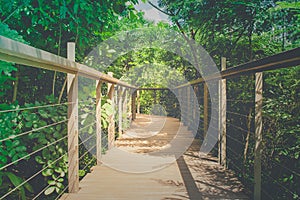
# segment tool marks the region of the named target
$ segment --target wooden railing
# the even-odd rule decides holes
[[[218,155],[220,164],[226,169],[228,162],[227,157],[228,153],[227,144],[227,128],[228,124],[226,116],[229,111],[227,111],[227,94],[226,81],[234,77],[239,77],[245,75],[255,74],[255,98],[253,101],[255,104],[255,126],[254,124],[255,136],[254,163],[254,199],[258,200],[261,199],[261,165],[263,129],[262,116],[263,106],[263,72],[264,72],[281,68],[287,68],[300,65],[300,47],[292,50],[281,53],[259,60],[251,62],[234,67],[226,69],[226,58],[221,58],[221,68],[222,70],[220,74],[214,74],[204,78],[197,79],[176,87],[179,95],[180,102],[186,102],[186,104],[180,105],[183,107],[182,120],[183,123],[188,126],[196,133],[198,132],[197,126],[192,123],[199,117],[193,114],[194,110],[196,109],[191,97],[191,85],[194,90],[193,92],[198,95],[197,97],[199,102],[203,102],[202,107],[203,116],[203,121],[199,122],[203,124],[203,137],[205,137],[210,120],[214,120],[213,118],[209,119],[209,104],[208,106],[209,98],[209,93],[207,87],[207,83],[212,82],[221,78],[219,82],[219,100],[218,98],[219,106],[219,114],[218,118],[219,126],[214,128],[218,131],[219,135]],[[198,88],[203,87],[202,94],[199,95]]]
[[[68,168],[68,187],[70,193],[77,192],[79,188],[78,143],[78,135],[80,130],[78,128],[78,77],[83,77],[95,80],[96,102],[96,145],[97,163],[101,162],[101,93],[102,83],[108,83],[108,96],[114,103],[115,96],[118,96],[115,110],[118,110],[118,130],[120,135],[123,131],[122,122],[122,115],[130,110],[132,120],[136,118],[137,105],[136,100],[138,90],[152,90],[159,91],[169,89],[167,88],[136,88],[136,87],[112,77],[112,74],[105,74],[94,69],[75,62],[75,43],[68,43],[68,58],[63,58],[39,49],[0,36],[0,60],[60,72],[67,73],[68,114]],[[262,151],[261,146],[263,134],[262,129],[263,78],[262,73],[268,70],[291,67],[296,66],[300,64],[300,48],[281,53],[267,58],[226,69],[226,59],[222,57],[221,64],[222,73],[198,79],[171,89],[177,91],[180,100],[187,103],[182,105],[182,122],[196,133],[199,132],[198,127],[192,123],[199,118],[198,108],[196,106],[202,97],[203,120],[199,122],[203,124],[203,131],[202,131],[204,138],[209,126],[209,92],[206,82],[222,79],[219,82],[219,117],[218,115],[219,126],[215,127],[219,134],[219,142],[218,155],[220,164],[227,169],[228,161],[227,157],[228,153],[227,137],[228,138],[227,128],[228,124],[226,117],[227,111],[227,94],[226,81],[231,78],[246,75],[255,74],[255,112],[255,135],[254,168],[254,199],[261,199],[261,155]],[[109,117],[108,138],[108,149],[114,145],[115,131],[115,122],[114,115]],[[193,102],[191,96],[194,93],[199,94],[201,86],[203,89],[203,94],[197,96],[198,102]],[[127,108],[129,99],[131,102],[131,107]],[[3,195],[4,198],[11,193]],[[127,98],[131,93],[131,99]],[[190,91],[192,86],[194,91]]]
[[[90,79],[95,80],[96,102],[95,101],[96,119],[96,152],[97,164],[101,163],[101,153],[102,149],[101,140],[101,87],[103,83],[108,83],[108,91],[107,95],[114,105],[114,99],[118,96],[118,103],[114,106],[114,110],[118,110],[119,119],[118,120],[118,130],[121,135],[123,130],[122,126],[123,114],[129,111],[128,105],[129,101],[128,97],[132,92],[134,97],[136,87],[112,77],[112,73],[105,74],[87,66],[75,62],[75,43],[68,43],[67,50],[67,59],[47,52],[22,43],[0,36],[0,60],[11,62],[22,65],[27,66],[46,69],[52,71],[67,73],[68,118],[67,130],[68,146],[68,188],[69,192],[72,193],[79,191],[79,157],[78,148],[79,150],[78,138],[79,134],[78,123],[79,116],[78,115],[78,78],[81,76]],[[114,145],[115,133],[115,123],[114,114],[109,116],[108,137],[108,148],[110,148]],[[21,185],[18,186],[4,195],[0,199],[3,199],[7,197]],[[133,106],[132,110],[132,118],[134,119],[136,110]],[[34,177],[31,177],[24,182],[26,182],[32,179]],[[114,91],[116,87],[117,92]],[[131,98],[134,100],[135,103],[135,98]]]

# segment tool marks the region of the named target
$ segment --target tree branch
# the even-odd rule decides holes
[[[155,5],[150,1],[148,1],[150,5],[159,11],[169,16],[176,16],[172,13],[169,13],[161,9],[157,6]]]

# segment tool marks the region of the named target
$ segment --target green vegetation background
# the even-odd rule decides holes
[[[157,9],[168,15],[171,23],[161,23],[155,24],[144,19],[143,13],[135,11],[136,0],[99,1],[77,0],[52,1],[34,0],[0,0],[0,35],[16,40],[61,56],[66,57],[66,43],[73,40],[76,44],[76,61],[82,62],[89,51],[102,41],[119,32],[145,27],[156,29],[171,29],[183,34],[185,38],[193,39],[208,51],[219,67],[221,55],[227,58],[227,66],[232,67],[239,64],[298,47],[300,43],[300,1],[230,0],[203,0],[199,1],[187,0],[159,0]],[[1,196],[15,187],[20,186],[8,199],[31,199],[46,187],[42,194],[41,199],[53,199],[64,190],[67,184],[66,127],[67,108],[64,84],[66,74],[28,67],[0,61],[0,110],[26,108],[51,104],[60,104],[55,106],[19,111],[0,113],[0,192]],[[299,67],[264,72],[263,145],[263,199],[299,199],[300,192],[299,163],[300,142]],[[228,166],[235,171],[251,193],[253,186],[253,159],[254,137],[253,132],[254,100],[254,76],[244,76],[228,80],[228,142]],[[169,71],[174,70],[176,74],[183,74],[186,80],[198,79],[200,75],[185,59],[157,47],[128,53],[118,58],[105,72],[112,71],[115,77],[120,78],[128,71],[142,69],[146,65],[150,65],[143,75],[136,82],[152,88],[166,85],[163,77],[170,76]],[[141,97],[141,112],[150,113],[153,101],[163,106],[169,116],[180,117],[178,102],[168,92],[157,92],[156,97],[150,92],[142,92]],[[92,134],[94,129],[93,96],[89,85],[81,89],[82,97],[80,107],[80,127],[85,128],[87,136]],[[80,175],[83,176],[95,162],[89,154],[84,155],[86,149],[81,145],[79,154],[84,156],[80,163]],[[104,112],[102,118],[104,126],[104,135],[107,122],[106,117],[112,112],[109,101],[104,98],[102,103]],[[59,124],[19,137],[14,136],[53,123]],[[43,172],[27,184],[19,186],[22,182],[39,170]],[[33,155],[29,154],[54,142],[54,144]],[[198,135],[204,134],[200,123]],[[93,140],[88,141],[93,147]],[[249,146],[244,145],[249,139]],[[26,157],[22,162],[17,160]],[[13,161],[14,164],[4,167]],[[200,97],[203,91],[199,89]]]

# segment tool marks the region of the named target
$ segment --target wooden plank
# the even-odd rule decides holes
[[[102,82],[99,80],[97,80],[96,83],[96,146],[96,152],[97,164],[99,165],[101,164],[102,148],[102,140],[101,136],[102,132],[101,127],[101,90]]]
[[[153,170],[153,168],[146,173],[131,173],[113,169],[105,165],[95,166],[92,172],[84,177],[80,183],[80,191],[76,194],[64,194],[64,200],[76,200],[82,199],[86,200],[109,199],[137,199],[135,200],[144,199],[175,199],[179,200],[194,199],[250,199],[242,193],[242,186],[232,172],[223,170],[215,161],[216,159],[211,156],[198,158],[200,148],[199,144],[200,140],[194,139],[189,149],[181,156],[176,161],[174,156],[177,152],[177,145],[174,145],[173,151],[168,152],[167,156],[163,155],[153,154],[155,158],[160,157],[164,159],[171,156],[175,161],[159,169]],[[169,117],[162,117],[166,120],[159,134],[152,137],[143,137],[145,132],[152,134],[153,129],[148,126],[158,127],[162,120],[161,116],[138,115],[136,120],[132,124],[132,128],[139,125],[139,128],[134,130],[139,135],[130,137],[131,129],[116,141],[115,145],[120,149],[145,155],[146,152],[139,151],[147,148],[151,152],[156,148],[161,149],[165,149],[165,144],[170,142],[177,133],[179,128],[184,128],[185,132],[182,136],[182,140],[178,144],[182,146],[187,137],[190,138],[191,132],[187,131],[187,127],[183,127],[177,119]],[[122,166],[127,165],[139,166],[142,169],[146,169],[152,161],[147,159],[144,163],[139,159],[129,159],[121,153],[125,151],[116,151],[110,150],[103,157],[109,157]],[[148,119],[151,124],[144,124]],[[152,156],[149,152],[148,156]]]
[[[0,59],[9,62],[13,62],[19,64],[41,68],[49,70],[62,72],[66,73],[75,74],[96,80],[100,79],[103,81],[112,83],[120,85],[131,88],[136,88],[136,87],[119,80],[111,77],[94,69],[82,64],[76,63],[75,60],[67,59],[45,51],[33,47],[13,40],[0,35]]]
[[[204,108],[204,130],[203,128],[204,134],[204,138],[205,138],[207,133],[208,127],[208,90],[207,83],[204,83],[203,88],[204,86],[204,106],[203,104]]]
[[[76,193],[79,189],[79,172],[78,149],[78,74],[67,74],[67,92],[69,105],[68,103],[68,138],[68,186],[70,193]],[[67,50],[68,48],[68,59],[75,61],[75,43],[68,43]]]
[[[263,74],[261,73],[256,73],[255,76],[256,77],[255,84],[255,139],[254,160],[254,199],[256,200],[260,200],[261,198],[261,166],[262,146],[262,125],[263,127],[262,120],[262,106],[263,98],[262,94],[263,90]]]
[[[114,146],[115,136],[115,126],[114,113],[108,116],[109,125],[108,126],[108,149],[110,149]],[[113,110],[115,113],[114,97],[115,89],[115,85],[110,83],[108,83],[108,89],[107,94],[109,99],[110,99]],[[113,73],[112,72],[108,72],[108,75],[112,77],[113,77]]]
[[[225,169],[227,166],[227,148],[226,150],[227,141],[226,130],[227,132],[226,126],[227,128],[226,122],[226,118],[227,102],[226,83],[226,79],[222,79],[224,80],[221,80],[221,118],[220,122],[221,124],[221,164]],[[222,71],[225,70],[226,70],[226,58],[222,57],[221,60],[221,67]]]

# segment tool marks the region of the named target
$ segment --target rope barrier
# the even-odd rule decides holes
[[[66,188],[59,194],[58,195],[55,199],[56,200],[58,200],[61,196],[68,188],[70,186],[66,186],[68,187],[64,187]]]
[[[246,130],[240,127],[227,122],[226,123],[226,124],[236,128],[237,129],[241,130],[245,132],[248,132],[250,130]],[[255,133],[250,131],[250,133],[255,134]]]
[[[84,140],[79,143],[79,146],[91,139],[93,136],[96,136],[94,135],[92,135],[90,136]]]
[[[32,200],[34,200],[38,198],[41,194],[51,186],[53,186],[48,184],[48,186],[47,186],[36,195]],[[60,177],[61,179],[61,175],[57,177],[53,180],[55,181],[59,179]],[[67,153],[63,154],[66,155],[67,155]]]
[[[96,144],[89,149],[81,156],[79,157],[79,161],[80,160],[86,155],[89,153],[90,153],[90,151],[96,147]]]
[[[44,108],[53,107],[65,105],[75,104],[77,102],[67,102],[63,103],[55,104],[50,104],[38,106],[30,107],[25,107],[17,109],[1,110],[0,113],[12,112],[19,111],[29,110],[33,109]],[[85,100],[83,101],[79,101],[78,103],[90,102],[92,100]]]
[[[5,169],[5,168],[10,166],[30,156],[35,154],[36,153],[37,153],[42,150],[48,147],[53,145],[54,144],[55,144],[64,139],[68,137],[66,136],[64,136],[64,137],[47,145],[35,151],[20,158],[0,168],[0,170]]]
[[[286,189],[284,190],[288,192],[293,196],[298,194],[294,193],[289,189],[283,185],[279,183],[276,179],[271,176],[267,174],[262,172],[263,175],[267,175],[269,178],[273,179],[274,183],[276,183],[276,184],[284,189]]]
[[[229,111],[225,111],[228,113],[241,116],[244,117],[248,117],[248,116],[243,114]]]
[[[0,142],[3,142],[11,139],[15,139],[15,138],[29,134],[33,132],[42,130],[43,129],[57,125],[65,122],[69,120],[68,119],[64,120],[54,123],[35,129],[32,129],[32,130],[21,133],[16,135],[12,135],[7,138],[3,139],[0,140]]]
[[[1,199],[3,199],[8,196],[13,192],[25,184],[28,183],[28,182],[39,174],[46,169],[51,165],[55,163],[65,156],[67,154],[65,154],[63,155],[54,161],[49,164],[45,167],[33,175],[29,178],[24,181],[20,184],[10,191],[8,192],[0,198]]]
[[[93,122],[89,124],[84,127],[83,127],[80,129],[78,130],[81,131],[97,123],[95,122],[97,121]]]

